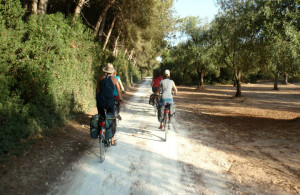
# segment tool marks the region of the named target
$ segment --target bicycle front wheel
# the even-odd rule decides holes
[[[157,116],[157,110],[158,112],[157,105],[157,99],[155,97],[154,102],[154,106],[153,104],[155,116]]]

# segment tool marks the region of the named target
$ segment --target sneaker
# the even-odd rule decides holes
[[[159,129],[162,129],[162,124],[160,124]]]

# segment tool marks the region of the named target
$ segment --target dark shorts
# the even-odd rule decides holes
[[[155,93],[157,91],[158,87],[152,87],[152,92]]]
[[[97,105],[98,114],[100,119],[100,120],[104,120],[105,118],[105,108],[107,111],[107,113],[110,113],[114,115],[115,111],[114,106],[110,107],[105,107],[99,106]]]

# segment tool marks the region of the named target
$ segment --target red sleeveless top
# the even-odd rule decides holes
[[[162,76],[156,77],[154,75],[153,80],[153,87],[158,87],[161,80],[163,80]]]

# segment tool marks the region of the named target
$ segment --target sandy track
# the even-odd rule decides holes
[[[148,77],[140,86],[135,94],[121,111],[122,120],[117,129],[117,146],[108,148],[105,161],[100,164],[99,155],[99,145],[98,140],[94,140],[94,145],[78,162],[72,165],[72,171],[66,174],[59,185],[57,183],[50,194],[203,194],[231,194],[230,190],[226,185],[227,180],[223,173],[230,167],[224,156],[224,159],[218,151],[205,146],[200,143],[191,142],[186,135],[188,134],[184,128],[176,122],[173,123],[169,132],[167,143],[164,140],[164,131],[158,129],[159,124],[154,114],[153,107],[148,104],[148,98],[151,92],[149,85],[151,80]]]

